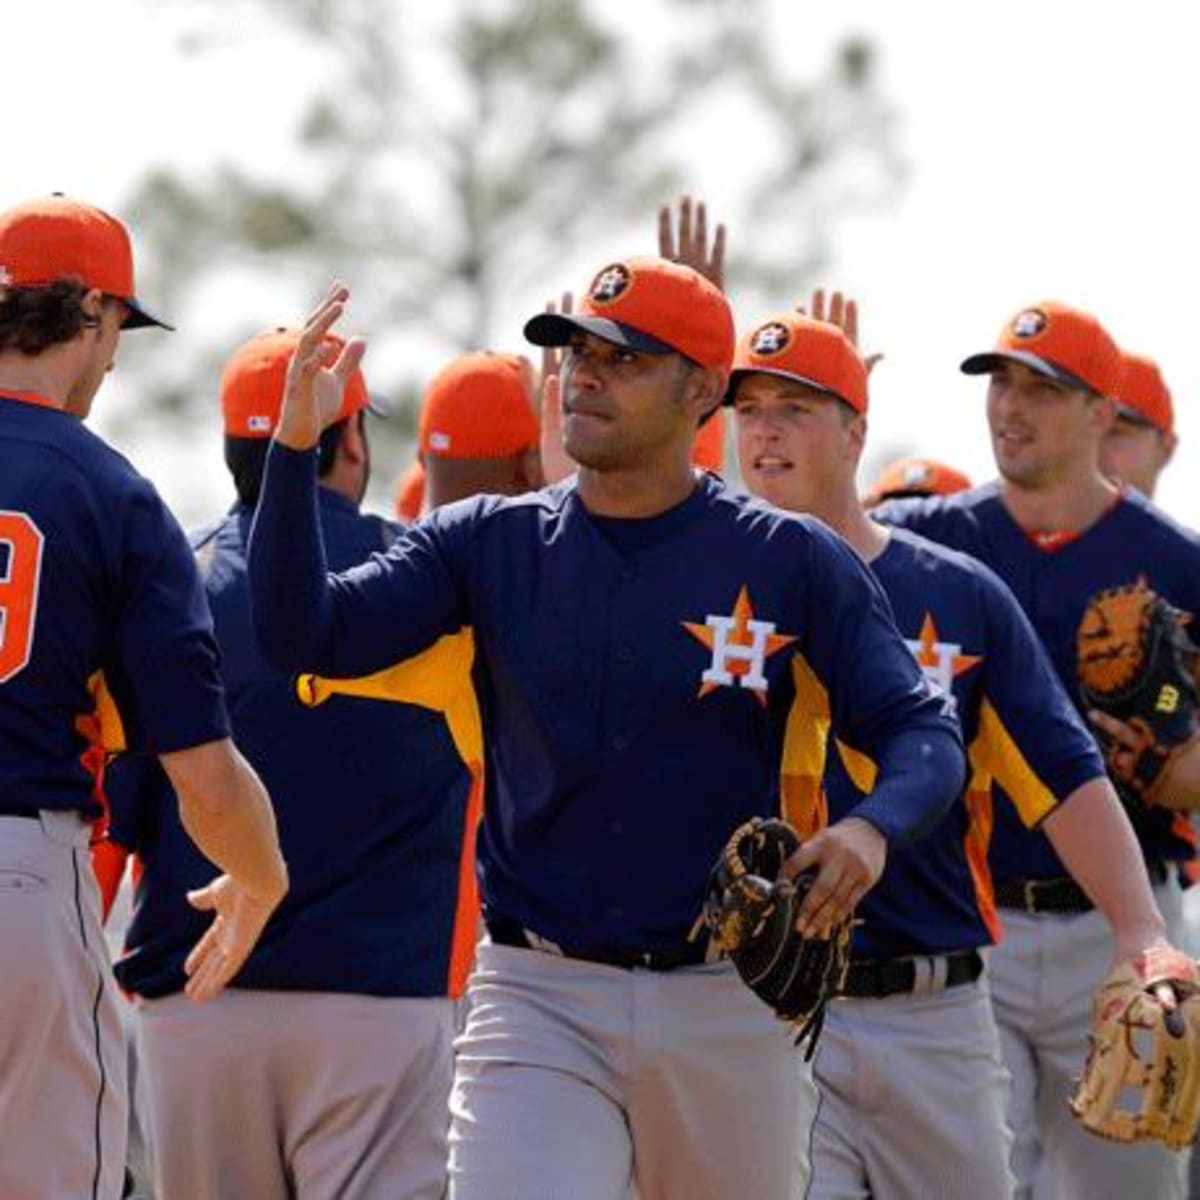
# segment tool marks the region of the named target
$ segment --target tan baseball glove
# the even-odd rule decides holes
[[[1165,946],[1118,965],[1100,987],[1093,1002],[1091,1046],[1079,1087],[1070,1101],[1071,1113],[1093,1134],[1119,1142],[1157,1140],[1176,1150],[1194,1144],[1200,1122],[1200,964],[1181,952]],[[1177,1008],[1169,1013],[1158,993],[1167,984],[1177,997]]]

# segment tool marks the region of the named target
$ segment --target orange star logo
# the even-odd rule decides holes
[[[952,690],[953,680],[981,661],[982,657],[962,653],[961,644],[940,642],[932,614],[926,613],[918,640],[905,639],[927,678],[953,700]]]
[[[768,685],[764,672],[766,658],[796,640],[796,635],[778,634],[774,623],[755,618],[747,587],[740,588],[731,616],[709,615],[703,625],[691,622],[682,622],[685,629],[712,653],[711,665],[702,673],[698,699],[720,687],[741,686],[753,692],[764,707],[767,702]]]

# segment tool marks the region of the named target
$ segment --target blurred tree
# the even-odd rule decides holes
[[[176,0],[182,51],[209,57],[256,40],[264,67],[258,102],[280,106],[279,133],[293,148],[286,176],[268,171],[232,132],[227,158],[203,171],[162,164],[142,179],[129,207],[145,249],[145,292],[185,324],[202,325],[207,342],[188,341],[169,363],[159,356],[143,365],[164,420],[211,397],[220,362],[235,342],[260,327],[263,313],[295,314],[294,295],[318,296],[333,270],[355,283],[355,327],[372,331],[371,384],[399,399],[408,419],[393,423],[391,436],[411,437],[417,373],[429,374],[436,356],[492,342],[506,303],[559,287],[564,259],[622,229],[637,230],[633,244],[653,249],[653,213],[681,184],[706,188],[698,160],[734,182],[734,202],[719,214],[732,220],[732,283],[742,288],[770,290],[776,303],[803,290],[827,255],[829,231],[848,206],[889,196],[900,176],[889,109],[876,92],[873,50],[861,39],[844,43],[818,78],[801,81],[773,45],[769,0],[641,0],[636,9],[577,0],[461,0],[440,10],[376,0]],[[728,111],[744,114],[728,143],[718,141]],[[407,353],[390,357],[378,347],[406,339]],[[425,347],[420,364],[411,361],[414,339]]]

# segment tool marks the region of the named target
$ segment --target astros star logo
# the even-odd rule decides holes
[[[790,333],[786,326],[778,322],[771,322],[759,328],[753,335],[751,341],[751,352],[762,357],[767,357],[779,353],[786,348],[790,340]]]
[[[1045,329],[1048,323],[1045,313],[1037,309],[1031,309],[1021,312],[1013,321],[1012,329],[1014,336],[1024,338],[1034,337]]]
[[[591,301],[602,304],[609,303],[620,297],[629,287],[631,280],[630,270],[623,264],[615,263],[597,273],[589,293]]]
[[[744,585],[739,592],[731,616],[707,615],[704,625],[682,621],[685,629],[712,652],[711,665],[702,673],[698,699],[720,687],[741,686],[753,692],[762,706],[767,704],[768,682],[764,673],[766,658],[797,639],[794,635],[777,634],[775,623],[755,619],[748,590]]]
[[[926,613],[918,640],[906,639],[906,643],[915,657],[927,679],[946,695],[951,712],[955,711],[956,705],[952,689],[954,679],[982,661],[981,656],[963,654],[961,645],[939,641],[936,627],[931,614]]]

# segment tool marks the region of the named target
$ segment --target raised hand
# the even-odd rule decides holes
[[[832,324],[841,329],[851,343],[858,349],[859,319],[858,305],[855,300],[835,290],[827,297],[824,288],[818,288],[813,291],[809,307],[798,304],[795,311],[811,316],[815,320]],[[868,375],[884,355],[877,352],[862,357]]]
[[[333,364],[329,364],[325,338],[344,311],[350,294],[346,286],[337,281],[306,320],[287,372],[280,422],[275,435],[277,440],[294,449],[307,449],[316,445],[322,431],[335,421],[341,409],[344,389],[361,362],[367,346],[361,338],[348,338]]]
[[[702,201],[693,202],[690,196],[685,195],[678,201],[678,220],[676,229],[670,205],[663,205],[659,211],[658,224],[659,256],[691,267],[723,291],[726,241],[726,226],[722,223],[717,225],[710,249],[708,242],[708,224],[706,204]]]

